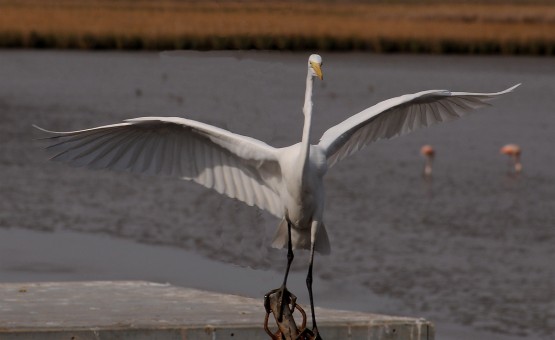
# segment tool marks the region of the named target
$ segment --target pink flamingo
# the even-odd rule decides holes
[[[522,165],[520,159],[521,152],[521,148],[518,145],[514,144],[507,144],[500,149],[500,153],[503,154],[508,155],[513,160],[514,164],[514,169],[516,173],[520,173],[522,170]]]
[[[432,165],[435,154],[435,151],[431,145],[425,145],[421,147],[420,152],[426,159],[426,162],[424,170],[424,175],[427,176],[431,176],[432,172]]]

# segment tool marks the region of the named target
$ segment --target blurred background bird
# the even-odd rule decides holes
[[[425,158],[425,163],[424,170],[423,172],[424,176],[431,176],[432,174],[432,169],[433,161],[435,156],[435,152],[434,148],[430,145],[426,145],[422,146],[420,150],[420,154]]]
[[[522,153],[520,146],[516,144],[506,144],[508,145],[504,145],[500,150],[500,153],[508,156],[511,161],[511,163],[515,173],[519,174],[522,170],[522,165],[520,157],[521,157],[521,151]]]

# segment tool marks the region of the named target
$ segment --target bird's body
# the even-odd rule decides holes
[[[313,221],[322,222],[325,202],[325,194],[323,182],[327,169],[326,157],[321,149],[314,145],[310,146],[309,155],[303,167],[299,167],[298,158],[300,153],[304,151],[300,143],[283,149],[283,159],[280,163],[282,170],[282,176],[287,179],[282,188],[280,196],[285,204],[283,214],[284,220],[277,231],[273,244],[277,248],[284,248],[287,244],[287,221],[291,222],[292,232],[292,243],[293,249],[310,249],[311,239],[311,226]],[[328,253],[330,249],[326,231],[322,225],[320,232],[322,236],[322,241],[316,243],[316,250],[322,253]]]
[[[273,247],[288,247],[288,265],[283,286],[293,257],[292,248],[310,249],[311,253],[307,283],[311,300],[313,324],[316,329],[312,299],[312,267],[314,251],[325,253],[331,251],[323,219],[325,201],[324,176],[333,165],[372,142],[405,134],[419,128],[455,119],[473,110],[487,105],[487,100],[512,91],[515,87],[496,93],[471,93],[434,90],[405,95],[381,102],[355,115],[326,131],[317,144],[311,146],[312,91],[314,77],[322,78],[322,58],[317,55],[311,55],[308,62],[305,99],[303,108],[304,124],[301,142],[285,148],[275,148],[253,138],[242,136],[214,126],[179,117],[146,117],[130,119],[118,124],[71,132],[48,132],[56,134],[48,139],[53,142],[48,148],[54,152],[53,159],[76,165],[151,174],[163,174],[193,181],[250,205],[255,205],[282,219],[273,242]]]

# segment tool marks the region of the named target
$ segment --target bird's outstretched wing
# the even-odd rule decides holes
[[[489,105],[487,101],[495,97],[512,91],[521,84],[518,84],[504,91],[493,93],[478,93],[452,92],[445,90],[430,90],[401,96],[383,101],[347,119],[341,123],[327,130],[321,138],[319,145],[325,152],[329,167],[346,157],[361,149],[370,143],[382,139],[388,139],[405,134],[420,128],[456,119],[465,115],[475,109]]]
[[[191,180],[250,205],[255,205],[279,217],[283,215],[283,208],[278,193],[278,189],[281,178],[281,170],[276,157],[276,149],[258,140],[232,133],[226,130],[192,120],[175,117],[144,117],[126,120],[122,123],[72,132],[56,132],[40,129],[56,135],[44,138],[52,143],[46,148],[53,152],[52,160],[66,162],[75,166],[84,166],[97,169],[109,169],[154,175],[165,175]]]

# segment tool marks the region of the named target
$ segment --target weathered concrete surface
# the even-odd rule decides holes
[[[10,283],[0,284],[0,339],[7,340],[18,339],[75,339],[164,339],[245,339],[268,339],[262,327],[265,313],[262,300],[202,291],[163,284],[137,281],[125,281],[119,282],[104,281],[100,282]],[[317,308],[319,328],[325,339],[368,339],[431,340],[435,337],[432,323],[422,319],[398,317]]]

